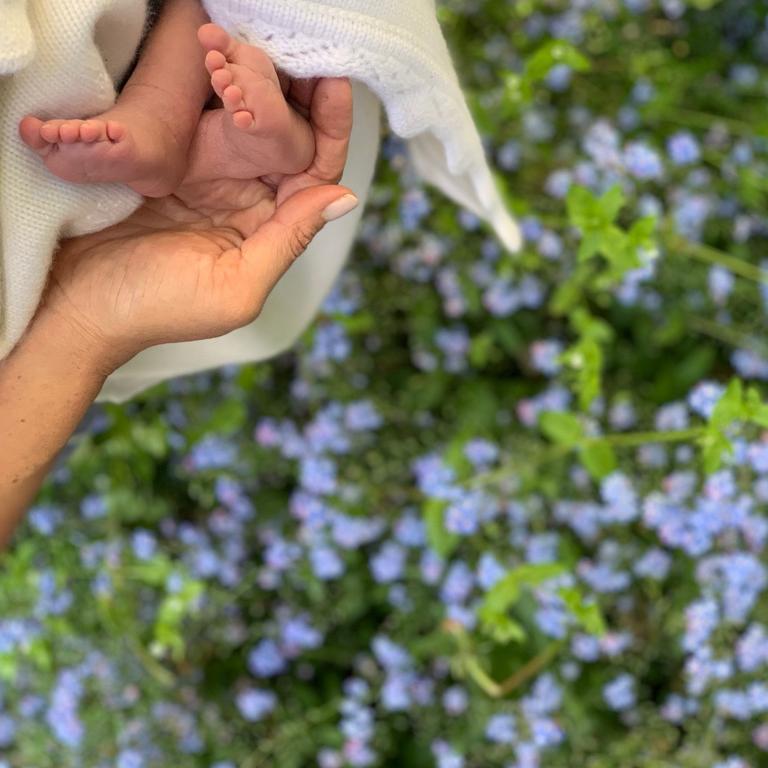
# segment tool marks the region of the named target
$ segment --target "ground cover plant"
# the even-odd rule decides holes
[[[667,768],[756,768],[768,764],[768,408],[765,404],[768,219],[768,5],[759,0],[518,0],[448,0],[439,12],[502,186],[524,227],[527,245],[519,255],[506,254],[477,220],[418,184],[401,143],[388,137],[358,248],[318,320],[294,351],[274,361],[176,380],[125,405],[95,408],[44,490],[3,567],[0,595],[0,766],[17,768],[211,768],[391,766],[406,768]]]

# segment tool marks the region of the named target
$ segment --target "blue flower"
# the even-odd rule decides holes
[[[531,365],[535,370],[548,376],[554,376],[560,371],[562,366],[559,358],[562,354],[564,350],[563,344],[559,340],[551,339],[536,341],[530,346],[530,353]]]
[[[81,504],[81,513],[85,519],[90,520],[100,519],[106,516],[107,512],[107,502],[104,496],[97,494],[93,494],[84,498]]]
[[[452,716],[459,716],[467,709],[469,702],[469,698],[467,692],[463,687],[455,685],[447,689],[443,694],[442,703],[446,713]]]
[[[432,752],[437,764],[437,768],[464,768],[465,764],[465,758],[446,742],[439,740],[432,743]]]
[[[484,469],[490,466],[497,460],[499,453],[498,447],[493,443],[487,440],[479,438],[475,438],[467,442],[464,447],[464,454],[476,469]]]
[[[383,635],[378,635],[373,639],[372,646],[374,654],[378,660],[387,670],[392,671],[407,669],[411,667],[412,661],[410,655],[403,647],[397,644],[387,637]]]
[[[680,166],[691,165],[695,163],[700,159],[701,151],[698,142],[692,134],[686,131],[682,131],[671,136],[667,143],[667,150],[671,160],[676,165]]]
[[[623,160],[628,172],[636,178],[643,181],[660,179],[663,175],[663,165],[659,154],[645,143],[639,141],[629,142],[624,151]]]
[[[363,400],[353,403],[351,403],[346,407],[345,420],[346,427],[350,430],[363,432],[378,429],[382,424],[382,419],[373,403],[367,400]]]
[[[404,711],[410,708],[412,702],[412,698],[410,688],[412,681],[410,674],[393,673],[387,676],[380,693],[381,704],[384,710],[389,712]]]
[[[688,396],[688,403],[691,409],[696,413],[706,419],[710,417],[715,407],[725,391],[725,387],[715,382],[709,381],[701,381],[691,391]]]
[[[618,711],[624,711],[633,707],[636,702],[636,683],[633,677],[627,673],[623,673],[612,680],[603,687],[603,695],[604,699],[611,709]]]
[[[274,710],[277,704],[277,698],[273,692],[255,688],[248,688],[237,693],[236,702],[237,707],[244,719],[250,722],[256,722],[263,719]]]
[[[484,590],[488,590],[496,584],[505,574],[506,570],[490,552],[484,552],[479,561],[477,571],[477,581],[479,586]]]
[[[752,624],[738,640],[736,646],[736,656],[740,669],[745,672],[754,672],[764,666],[768,666],[768,632],[762,624]]]
[[[235,462],[237,457],[236,447],[229,441],[216,436],[207,436],[194,446],[184,462],[185,467],[192,472],[220,469],[232,466]]]
[[[561,706],[563,695],[562,689],[552,674],[544,673],[537,678],[530,691],[522,700],[522,708],[527,718],[542,717],[553,713]]]
[[[397,521],[394,527],[394,532],[396,540],[404,546],[415,548],[422,547],[426,544],[426,533],[425,526],[422,520],[410,513],[406,513]]]
[[[517,738],[517,732],[514,715],[508,714],[496,714],[491,717],[486,724],[485,735],[488,740],[495,743],[509,745],[514,743]]]
[[[651,548],[634,564],[634,572],[639,576],[662,582],[667,576],[672,563],[672,558],[665,552],[658,548]]]
[[[148,560],[152,558],[157,549],[157,541],[154,535],[149,531],[142,529],[138,529],[132,534],[131,541],[131,546],[136,557],[141,560]]]
[[[419,188],[415,188],[407,191],[402,195],[400,206],[400,218],[404,231],[413,231],[417,229],[419,224],[431,212],[431,205],[428,198],[423,189]]]
[[[290,657],[298,655],[303,650],[311,650],[319,647],[323,641],[323,636],[317,629],[312,626],[306,616],[297,616],[286,619],[280,626],[281,637],[284,653]]]
[[[474,575],[468,566],[463,562],[459,561],[451,565],[446,576],[441,589],[441,599],[446,603],[462,603],[468,598],[474,587]]]
[[[268,639],[264,639],[254,648],[248,653],[248,667],[254,676],[261,678],[266,678],[278,675],[285,671],[287,667],[286,662],[277,645],[273,640]]]
[[[343,326],[338,323],[327,323],[316,327],[311,354],[311,361],[319,366],[331,362],[339,362],[345,360],[350,354],[352,347],[351,343]]]
[[[300,480],[301,484],[308,492],[320,495],[324,495],[334,493],[337,487],[337,480],[336,476],[337,470],[336,464],[332,459],[310,455],[301,460]]]
[[[7,748],[11,746],[15,739],[17,730],[17,725],[15,721],[10,715],[0,713],[0,748]]]
[[[135,749],[128,748],[120,751],[117,757],[115,768],[144,768],[147,764],[142,753]]]
[[[445,528],[450,532],[462,535],[470,535],[478,531],[482,506],[486,500],[482,492],[465,492],[455,501],[450,504],[445,511],[444,520]]]
[[[406,550],[399,545],[393,542],[386,542],[376,555],[374,555],[370,562],[370,566],[373,577],[379,583],[390,583],[396,580],[402,576],[404,571],[406,559]]]
[[[538,717],[529,721],[529,727],[532,739],[537,746],[541,748],[553,747],[561,743],[565,737],[563,730],[559,724],[550,718],[544,717]]]
[[[309,555],[313,571],[318,579],[325,581],[335,579],[342,575],[345,569],[343,561],[335,550],[326,546],[319,546],[311,549]]]
[[[28,519],[31,526],[37,533],[46,536],[52,535],[63,521],[63,513],[60,508],[48,505],[34,506],[28,514]]]

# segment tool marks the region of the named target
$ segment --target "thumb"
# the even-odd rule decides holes
[[[326,185],[309,188],[296,193],[279,205],[271,218],[264,223],[241,247],[249,282],[255,293],[256,304],[260,308],[272,289],[293,263],[304,251],[319,231],[329,222],[342,217],[357,207],[359,200],[349,189],[336,185]]]

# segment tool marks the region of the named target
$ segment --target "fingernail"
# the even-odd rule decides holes
[[[327,223],[340,218],[348,213],[358,206],[359,200],[354,194],[348,193],[328,205],[322,213],[322,217]]]

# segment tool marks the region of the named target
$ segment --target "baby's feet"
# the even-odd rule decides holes
[[[35,117],[27,117],[21,122],[19,130],[22,140],[43,158],[44,163],[53,174],[67,181],[79,183],[114,182],[125,183],[140,194],[151,197],[160,197],[171,193],[176,189],[186,170],[186,148],[178,140],[168,121],[151,114],[151,110],[142,110],[140,101],[132,100],[131,104],[118,104],[107,112],[88,120],[62,119],[43,121]]]
[[[253,177],[274,173],[293,174],[303,171],[311,164],[315,153],[314,135],[310,125],[286,100],[276,71],[270,58],[260,49],[236,40],[216,24],[205,24],[198,32],[199,41],[207,53],[205,64],[211,78],[212,87],[221,100],[224,108],[207,114],[209,121],[221,121],[221,126],[206,126],[212,140],[193,143],[192,151],[209,155],[211,163],[221,168],[223,148],[217,139],[224,136],[226,142],[226,156],[237,159],[237,166],[228,168],[224,175],[243,178],[243,174]],[[200,166],[207,164],[206,157],[197,157],[190,160]],[[224,162],[228,167],[233,161],[228,160]]]

